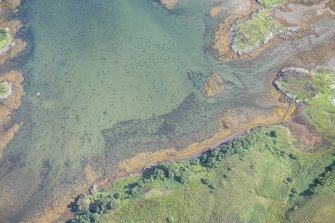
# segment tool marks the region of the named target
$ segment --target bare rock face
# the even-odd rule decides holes
[[[160,0],[161,3],[166,9],[171,10],[175,7],[178,2],[178,0]]]
[[[224,88],[223,81],[222,77],[218,74],[214,73],[215,74],[210,75],[207,80],[205,84],[204,85],[202,92],[203,96],[210,97],[214,96],[222,92],[223,92]]]

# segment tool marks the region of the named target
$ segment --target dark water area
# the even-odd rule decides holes
[[[219,130],[218,117],[228,110],[236,110],[243,114],[257,114],[270,109],[274,104],[269,95],[270,84],[265,81],[277,66],[297,52],[308,48],[312,42],[296,41],[294,50],[289,43],[278,46],[252,61],[221,64],[213,59],[207,49],[212,34],[218,21],[209,19],[208,10],[217,0],[183,0],[174,11],[168,12],[153,0],[24,0],[21,9],[21,16],[26,22],[21,34],[30,46],[21,56],[7,64],[8,67],[18,67],[24,71],[26,93],[21,107],[16,113],[15,118],[26,122],[7,147],[0,162],[0,185],[3,189],[0,193],[0,208],[4,222],[15,222],[34,215],[77,186],[83,185],[89,180],[85,173],[85,167],[89,166],[103,177],[109,176],[116,168],[117,163],[144,151],[155,151],[172,147],[180,149],[192,143],[209,137]],[[220,73],[226,85],[224,93],[208,99],[201,96],[201,88],[207,77],[212,72]],[[324,27],[328,31],[321,35],[310,38],[316,43],[328,38],[334,34],[335,27]]]

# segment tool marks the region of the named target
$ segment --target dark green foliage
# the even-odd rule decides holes
[[[183,166],[181,163],[168,163],[160,164],[156,166],[151,168],[145,169],[143,175],[143,179],[163,180],[170,179],[174,180],[182,184],[186,182],[187,177],[191,174],[190,168],[189,170],[188,164],[190,161],[186,162],[185,161]]]
[[[198,165],[200,162],[199,158],[194,158],[190,160],[190,164],[193,165]]]
[[[295,160],[296,158],[297,160],[297,156],[295,154],[291,153],[289,155],[290,158]]]
[[[210,182],[211,181],[207,178],[202,178],[201,181],[203,184],[208,185]]]
[[[135,197],[140,191],[144,184],[142,181],[138,181],[140,182],[133,183],[128,185],[126,188],[127,189],[126,194],[127,194],[132,197]]]
[[[290,177],[287,178],[283,180],[285,181],[282,181],[286,184],[288,184],[292,183],[292,178]]]
[[[119,199],[120,197],[120,193],[116,193],[112,196],[116,199]]]
[[[67,223],[88,223],[92,222],[90,216],[92,214],[86,213],[84,214],[76,214],[74,218],[70,220],[67,221]]]
[[[93,213],[95,214],[91,214],[90,217],[91,222],[99,222],[100,218],[100,215],[97,213]]]
[[[211,190],[216,190],[217,188],[217,187],[212,179],[208,178],[202,178],[201,180],[201,184],[202,182],[203,184],[208,186]]]
[[[6,39],[8,34],[6,30],[2,28],[0,30],[0,41],[2,41]]]
[[[238,154],[241,160],[243,160],[247,152],[250,145],[253,141],[254,140],[250,137],[245,136],[247,137],[241,138],[243,139],[237,138],[232,141],[225,144],[220,145],[218,149],[212,150],[209,151],[203,154],[200,158],[200,163],[205,166],[208,167],[213,168],[218,167],[219,164],[221,160],[223,160],[226,156],[234,154]]]
[[[105,213],[108,211],[118,207],[119,203],[119,200],[115,199],[114,196],[108,195],[106,196],[105,194],[101,193],[100,194],[94,195],[79,195],[75,201],[72,206],[72,211],[76,214],[74,218],[68,221],[68,223],[78,223],[95,222],[99,222],[100,216],[100,215]]]
[[[82,194],[80,194],[75,200],[71,206],[71,208],[73,212],[79,212],[84,211],[87,207],[85,206],[85,202],[84,195]]]
[[[293,189],[292,187],[291,192],[289,196],[290,200],[291,199],[295,198],[298,194],[298,192],[294,187]]]
[[[278,135],[277,131],[274,130],[269,133],[269,134],[271,137],[276,138]]]
[[[313,183],[309,185],[309,189],[308,190],[303,192],[302,194],[305,195],[311,195],[318,194],[324,192],[335,192],[335,161],[333,161],[333,163],[325,168],[325,171],[316,178]]]

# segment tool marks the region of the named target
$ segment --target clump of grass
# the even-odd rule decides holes
[[[0,85],[0,99],[3,99],[7,97],[11,94],[11,86],[9,82],[5,81],[3,82],[1,82]]]
[[[1,49],[8,45],[8,43],[9,45],[11,41],[11,37],[8,31],[4,28],[0,28],[0,49]]]

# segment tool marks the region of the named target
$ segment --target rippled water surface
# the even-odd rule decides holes
[[[26,92],[20,112],[27,120],[15,138],[7,147],[0,165],[0,187],[4,188],[0,194],[6,202],[0,203],[0,207],[5,214],[4,219],[13,222],[31,215],[42,207],[51,203],[73,187],[91,179],[84,170],[90,169],[104,177],[114,170],[118,161],[132,156],[141,151],[153,151],[173,146],[180,148],[198,140],[208,137],[217,131],[218,127],[216,117],[227,109],[238,107],[247,112],[252,112],[270,107],[272,103],[265,101],[266,90],[263,83],[265,72],[285,57],[266,63],[261,61],[253,63],[219,64],[213,60],[206,49],[215,21],[211,21],[207,15],[209,7],[217,1],[183,0],[176,10],[168,12],[160,7],[155,1],[147,0],[25,0],[22,9],[28,20],[27,40],[32,47],[27,54],[22,68],[25,74]],[[201,87],[210,72],[219,72],[226,82],[224,94],[207,100],[201,96]]]

